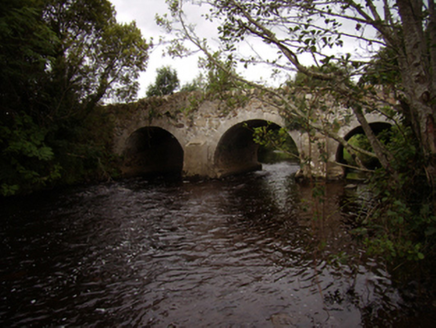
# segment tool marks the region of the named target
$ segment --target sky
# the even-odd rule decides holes
[[[125,23],[136,22],[137,27],[141,29],[143,37],[148,41],[152,38],[155,45],[150,52],[150,57],[147,66],[147,70],[141,74],[139,79],[140,85],[140,89],[138,93],[138,98],[143,98],[149,85],[155,83],[156,73],[156,69],[165,66],[170,66],[177,71],[178,77],[182,86],[197,77],[200,73],[198,66],[198,59],[200,54],[194,55],[188,58],[172,58],[161,55],[166,48],[162,45],[157,45],[160,37],[166,35],[166,32],[156,24],[155,19],[156,14],[162,15],[169,12],[165,0],[110,0],[114,6],[117,13],[117,21]],[[208,39],[210,44],[214,45],[214,40],[218,40],[217,25],[206,21],[201,15],[207,13],[208,9],[205,5],[201,6],[197,6],[185,4],[184,9],[188,23],[195,25],[195,32],[199,37]],[[271,70],[257,66],[256,69],[246,70],[242,69],[238,70],[248,79],[258,81],[267,81],[271,84],[270,76]],[[256,42],[256,50],[264,54],[271,51],[263,42]],[[247,47],[247,44],[243,44],[238,47]],[[244,53],[244,49],[238,48]],[[250,49],[245,49],[249,53]],[[195,49],[193,45],[191,49]]]
[[[163,66],[170,66],[176,70],[182,86],[191,81],[200,74],[200,70],[198,67],[198,55],[187,58],[182,58],[175,59],[167,56],[163,56],[164,46],[157,45],[160,36],[166,35],[165,31],[155,23],[155,18],[156,14],[162,15],[169,12],[165,0],[110,0],[114,6],[117,13],[117,21],[127,23],[135,21],[137,26],[141,29],[143,37],[148,41],[152,38],[155,45],[149,54],[150,56],[147,66],[147,70],[141,74],[139,79],[140,85],[140,89],[138,93],[138,98],[144,98],[148,86],[154,83],[157,69]],[[217,30],[217,26],[207,22],[200,16],[208,12],[208,8],[204,6],[185,5],[184,10],[188,23],[194,23],[196,27],[195,31],[202,38],[206,38],[211,42],[218,37]],[[293,73],[286,72],[275,81],[271,79],[270,75],[271,71],[261,66],[257,66],[253,69],[240,71],[247,79],[255,81],[265,80],[269,85],[277,85]],[[262,42],[254,40],[251,46],[253,48],[246,48],[248,43],[241,43],[238,47],[239,53],[252,53],[253,50],[263,56],[270,54],[276,58],[276,50],[272,51]],[[348,52],[360,58],[359,52],[364,50],[355,42],[349,42],[339,49],[340,53]],[[299,57],[301,63],[308,65],[313,63],[311,55],[303,56]],[[354,30],[355,22],[352,22],[348,27],[351,31]]]
[[[117,13],[117,21],[127,23],[135,20],[137,27],[141,29],[143,37],[148,41],[153,37],[153,43],[158,43],[160,35],[165,35],[165,31],[155,23],[155,14],[163,15],[168,12],[165,0],[111,0]],[[138,94],[138,98],[145,98],[145,93],[148,86],[154,83],[156,75],[156,69],[165,66],[170,66],[176,70],[180,81],[182,85],[193,80],[199,73],[198,64],[198,56],[193,56],[189,58],[179,59],[174,59],[167,56],[162,56],[164,46],[156,46],[152,48],[146,71],[141,74],[139,80],[141,86]],[[203,20],[201,20],[199,15],[200,11],[204,11],[204,8],[196,7],[197,12],[193,12],[193,8],[188,14],[190,19],[197,20],[197,29],[205,35],[209,35],[217,34],[215,30],[209,26],[203,25]]]

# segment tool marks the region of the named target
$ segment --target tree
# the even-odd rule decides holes
[[[0,195],[7,195],[26,190],[28,184],[41,186],[59,177],[59,167],[55,164],[50,163],[53,159],[53,150],[45,144],[44,140],[47,134],[47,127],[36,125],[31,115],[37,113],[40,102],[47,94],[44,87],[49,79],[46,73],[46,69],[50,60],[55,53],[55,48],[59,41],[42,19],[42,8],[32,1],[24,0],[1,2],[0,25],[0,150]]]
[[[24,0],[10,1],[2,0],[0,18],[0,84],[0,150],[1,154],[0,167],[0,194],[31,191],[60,180],[74,182],[83,178],[87,174],[92,175],[101,165],[105,152],[99,142],[90,139],[93,132],[86,126],[88,118],[104,99],[127,100],[134,98],[138,88],[137,77],[146,67],[149,46],[134,23],[120,24],[116,23],[114,7],[106,0]]]
[[[290,73],[296,70],[311,77],[327,81],[338,103],[347,103],[348,107],[360,122],[374,150],[373,156],[377,156],[383,167],[398,180],[398,172],[393,171],[390,163],[394,157],[374,135],[365,117],[365,113],[380,109],[387,99],[378,97],[374,89],[360,88],[352,81],[370,71],[371,59],[382,46],[396,57],[401,78],[400,89],[395,92],[400,104],[388,103],[399,113],[403,114],[419,142],[418,147],[424,161],[424,169],[436,178],[436,139],[434,123],[436,93],[435,89],[436,53],[436,18],[434,2],[430,0],[427,4],[419,0],[408,1],[404,0],[379,2],[373,1],[305,1],[217,0],[199,2],[210,6],[210,13],[205,18],[219,22],[220,50],[224,56],[249,67],[261,63],[269,64],[273,72],[282,71]],[[162,18],[157,19],[160,24],[178,35],[179,39],[188,40],[204,53],[209,60],[213,60],[214,50],[202,39],[196,36],[194,27],[186,23],[183,12],[183,1],[168,1],[174,19],[172,24]],[[337,140],[349,151],[353,151],[353,147],[337,136],[330,124],[319,124],[317,120],[307,121],[307,116],[288,99],[271,88],[248,81],[244,81],[271,94],[279,100],[281,110],[296,118],[306,120],[310,127]],[[239,54],[236,45],[255,40],[260,40],[271,48],[272,52],[264,51]],[[347,72],[340,71],[326,72],[309,68],[313,64],[322,68],[326,66],[347,67]],[[362,52],[357,55],[346,49],[339,49],[357,42]],[[309,54],[313,61],[311,65],[303,65],[301,59],[303,54]],[[233,78],[241,80],[241,76],[233,74]],[[215,60],[217,67],[220,62]]]
[[[199,75],[194,78],[191,82],[188,82],[186,83],[182,86],[180,91],[185,92],[190,92],[198,90],[204,90],[206,87],[206,82],[204,77],[202,73],[199,74]]]
[[[47,24],[60,40],[54,60],[50,62],[50,75],[57,91],[55,103],[52,108],[64,109],[66,115],[85,115],[95,107],[101,100],[111,98],[115,100],[129,100],[136,96],[138,89],[138,84],[136,80],[140,72],[145,70],[148,57],[147,51],[149,46],[142,37],[140,31],[133,22],[129,24],[118,24],[115,19],[115,10],[108,0],[50,0],[44,9],[43,17]],[[72,98],[65,97],[68,93]],[[57,113],[49,113],[53,115]]]
[[[45,71],[51,58],[55,53],[55,47],[59,41],[53,32],[42,19],[42,7],[36,5],[34,1],[24,0],[11,1],[1,0],[0,25],[0,113],[2,121],[7,120],[7,114],[12,114],[20,110],[25,110],[32,113],[35,105],[32,101],[36,94],[42,94],[42,85],[46,84],[47,76]]]
[[[146,93],[147,97],[156,96],[160,96],[172,94],[173,92],[179,88],[180,84],[177,74],[175,70],[168,66],[163,66],[165,67],[158,68],[156,72],[157,72],[157,77],[156,75],[155,83],[149,86]]]

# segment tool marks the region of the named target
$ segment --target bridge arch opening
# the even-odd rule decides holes
[[[358,126],[346,134],[344,138],[345,140],[362,148],[367,150],[372,151],[372,149],[361,126]],[[344,164],[354,166],[356,165],[351,157],[342,145],[339,145],[337,149],[336,156],[336,162]],[[392,126],[390,123],[382,122],[375,122],[369,124],[374,133],[378,135],[383,132],[390,130]],[[375,158],[360,154],[359,157],[364,165],[369,169],[374,169],[380,167],[379,161]],[[349,167],[345,171],[346,174],[350,172]]]
[[[148,176],[173,175],[181,175],[183,167],[184,152],[178,140],[169,132],[159,127],[143,127],[132,133],[126,141],[125,148],[123,153],[124,161],[122,168],[122,172],[124,176]]]
[[[263,169],[262,168],[262,162],[265,163],[273,161],[270,154],[275,152],[275,160],[280,159],[282,160],[291,158],[289,156],[285,156],[278,150],[270,145],[266,146],[262,146],[255,142],[253,133],[256,128],[264,127],[265,131],[278,132],[282,128],[277,124],[259,119],[241,122],[228,129],[221,137],[217,146],[214,156],[214,164],[219,177]],[[298,150],[295,142],[288,133],[283,137],[287,148],[291,150],[295,155],[295,161],[298,157]]]

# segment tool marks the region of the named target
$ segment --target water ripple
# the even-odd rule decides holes
[[[27,198],[25,207],[11,203],[1,228],[1,286],[0,325],[11,327],[34,326],[139,327],[280,327],[284,326],[319,327],[371,326],[393,319],[403,302],[382,265],[366,257],[348,234],[340,214],[317,223],[301,211],[302,199],[309,192],[297,185],[291,176],[297,166],[283,163],[266,166],[267,173],[253,173],[220,181],[183,182],[179,181],[164,181],[152,183],[139,179],[127,180]],[[327,205],[337,213],[337,195]],[[338,259],[334,255],[349,252],[346,258]]]

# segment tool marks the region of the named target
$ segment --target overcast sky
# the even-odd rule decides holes
[[[156,25],[155,18],[156,14],[162,15],[168,12],[165,0],[110,0],[115,7],[118,22],[127,22],[136,21],[137,26],[141,29],[144,38],[149,41],[151,37],[157,45],[160,36],[165,35],[165,31],[160,27]],[[141,87],[138,93],[138,98],[144,98],[147,87],[155,81],[156,73],[156,69],[168,65],[176,70],[182,86],[191,81],[199,75],[198,60],[199,55],[181,59],[175,59],[162,55],[165,46],[154,46],[151,52],[146,72],[142,73],[139,80]],[[208,8],[203,5],[202,7],[185,4],[184,9],[188,23],[196,26],[195,30],[197,35],[202,38],[207,38],[212,45],[218,36],[216,24],[212,24],[201,17],[201,15],[208,12]],[[270,76],[270,71],[258,65],[255,69],[245,70],[241,68],[240,71],[244,76],[252,80],[262,80],[271,83]],[[263,42],[256,42],[256,51],[260,52],[264,54],[271,51]],[[243,47],[247,47],[247,44],[238,45],[239,52],[244,52]],[[250,49],[244,49],[250,52]]]
[[[113,4],[117,13],[117,20],[120,22],[127,22],[136,21],[137,26],[141,29],[144,38],[148,41],[152,38],[157,45],[160,36],[165,35],[165,31],[156,25],[155,18],[156,14],[163,15],[168,12],[165,0],[110,0]],[[175,59],[161,55],[165,47],[156,45],[151,51],[146,72],[142,73],[139,80],[141,87],[137,98],[144,98],[147,87],[155,81],[156,73],[156,69],[165,66],[170,66],[176,70],[182,86],[199,75],[198,62],[198,56],[181,59]],[[205,6],[184,5],[184,10],[188,23],[196,25],[196,32],[201,38],[216,39],[217,37],[216,25],[212,25],[204,20],[200,15],[209,12]],[[239,72],[249,79],[258,81],[261,79],[269,84],[277,85],[285,79],[288,78],[290,73],[286,71],[275,81],[271,79],[270,74],[272,72],[259,66],[255,67],[247,70],[241,68]],[[248,43],[241,43],[238,47],[239,53],[252,53],[253,50],[263,56],[271,54],[276,58],[276,50],[272,50],[262,42],[254,40],[249,48]],[[362,58],[359,54],[362,50],[356,42],[346,42],[343,48],[331,51],[341,53],[348,52],[354,56]],[[312,57],[309,55],[303,55],[298,59],[305,64],[312,64]],[[348,27],[352,31],[356,22],[352,22]],[[345,27],[350,23],[345,23]]]
[[[137,26],[141,29],[143,37],[148,41],[152,38],[156,44],[160,35],[165,35],[164,30],[155,24],[155,14],[163,15],[168,12],[165,0],[110,0],[113,4],[117,13],[117,18],[118,22],[127,22],[136,21]],[[147,87],[155,81],[156,73],[156,69],[168,65],[174,68],[177,72],[182,85],[193,80],[198,75],[199,71],[197,63],[199,59],[194,56],[190,58],[180,59],[173,59],[167,56],[163,58],[162,51],[164,50],[162,46],[157,46],[152,49],[146,72],[141,74],[140,80],[141,88],[138,94],[138,98],[144,98]],[[199,13],[203,8],[195,7],[198,13],[188,12],[190,19],[197,20],[199,29],[210,34],[215,33],[210,27],[206,27],[200,18]]]

